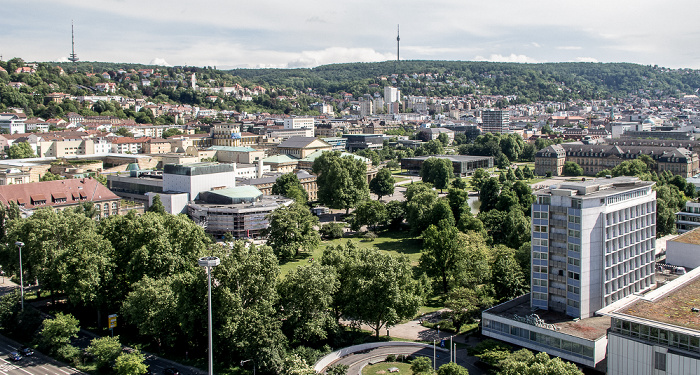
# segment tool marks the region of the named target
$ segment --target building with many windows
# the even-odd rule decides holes
[[[684,233],[692,230],[700,226],[700,202],[688,201],[687,200],[684,210],[676,213],[676,228],[679,233]]]
[[[575,182],[566,182],[536,192],[537,201],[532,205],[532,283],[531,304],[533,308],[558,311],[575,318],[591,317],[597,310],[628,295],[648,290],[654,283],[655,242],[656,234],[656,192],[652,190],[654,182],[642,181],[634,177],[617,177]]]
[[[611,325],[608,335],[607,366],[607,374],[612,375],[636,374],[641,375],[680,375],[700,373],[700,315],[697,297],[700,293],[700,267],[643,296],[631,295],[598,312],[611,318]]]
[[[697,153],[686,148],[673,146],[637,145],[595,145],[576,143],[564,143],[557,145],[551,145],[538,151],[535,156],[535,174],[542,176],[549,173],[553,176],[562,175],[564,163],[570,161],[579,164],[586,175],[594,175],[604,170],[611,170],[616,166],[626,161],[631,161],[643,155],[647,155],[655,162],[653,168],[658,174],[668,170],[675,175],[679,175],[685,178],[693,176],[700,171],[700,160]]]
[[[654,182],[642,181],[635,177],[618,177],[575,182],[564,182],[536,192],[536,200],[532,207],[531,264],[531,293],[482,312],[483,335],[539,351],[543,351],[586,366],[600,368],[606,355],[607,336],[606,331],[610,326],[610,318],[595,313],[601,309],[628,296],[649,291],[655,284],[656,192],[652,190]]]
[[[481,114],[482,122],[482,128],[483,132],[488,133],[510,133],[510,120],[509,122],[510,117],[509,112],[505,110],[483,110]]]

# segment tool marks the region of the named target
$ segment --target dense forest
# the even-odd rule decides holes
[[[434,97],[500,95],[508,97],[497,102],[497,106],[538,102],[563,102],[624,97],[631,95],[653,99],[696,93],[700,87],[700,71],[687,69],[679,70],[625,63],[558,63],[534,64],[445,61],[414,61],[336,64],[307,69],[248,69],[220,70],[215,67],[164,67],[133,64],[94,62],[62,63],[38,63],[35,74],[15,73],[15,69],[27,65],[22,59],[14,58],[0,63],[7,72],[0,72],[0,112],[12,107],[22,108],[29,116],[60,117],[71,111],[87,115],[110,115],[122,118],[133,118],[142,123],[172,123],[171,118],[148,118],[128,109],[113,108],[110,104],[88,107],[67,99],[60,105],[48,99],[47,94],[59,92],[76,96],[100,94],[96,88],[99,82],[116,82],[116,94],[124,97],[143,98],[155,103],[187,104],[205,108],[253,113],[265,112],[304,115],[319,114],[309,106],[315,102],[329,102],[337,109],[349,105],[344,94],[349,93],[354,99],[367,94],[383,93],[384,86],[390,85],[400,88],[403,95],[429,96]],[[218,87],[237,86],[248,89],[260,86],[266,90],[247,99],[214,91]],[[146,68],[157,69],[158,75],[150,77],[136,71]],[[190,86],[191,73],[196,73],[199,90],[193,90]]]
[[[395,62],[339,64],[321,66],[310,69],[231,69],[231,74],[253,81],[305,90],[310,88],[320,94],[331,94],[346,91],[356,96],[372,92],[371,83],[382,85],[392,84],[379,78],[397,75],[397,85],[405,95],[422,95],[441,96],[475,94],[519,96],[518,102],[583,100],[598,99],[635,94],[653,98],[693,93],[700,87],[700,75],[698,71],[687,69],[679,70],[625,63],[556,63],[534,64],[449,61],[403,61]],[[432,79],[413,78],[414,74],[432,74]]]

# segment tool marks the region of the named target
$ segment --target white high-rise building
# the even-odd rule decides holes
[[[654,286],[656,222],[656,192],[652,190],[654,182],[642,181],[634,177],[616,177],[577,182],[565,182],[537,192],[536,201],[532,207],[532,274],[531,307],[560,312],[575,318],[585,318],[593,316],[596,311],[628,295],[645,291]]]
[[[384,89],[384,98],[385,104],[389,105],[391,103],[400,101],[400,90],[394,87],[390,86],[386,86]]]

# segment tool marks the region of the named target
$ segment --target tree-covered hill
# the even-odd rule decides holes
[[[532,64],[453,61],[402,61],[398,63],[392,62],[339,64],[327,65],[309,69],[233,69],[229,73],[256,82],[264,82],[272,85],[287,86],[299,90],[313,89],[320,94],[333,94],[345,91],[357,95],[379,91],[383,85],[396,84],[406,95],[431,95],[442,96],[472,94],[515,95],[519,97],[518,102],[542,101],[546,100],[559,101],[574,99],[597,99],[635,94],[652,98],[656,97],[694,93],[700,86],[700,71],[687,69],[677,70],[626,63],[554,63]],[[374,83],[381,87],[370,87]]]

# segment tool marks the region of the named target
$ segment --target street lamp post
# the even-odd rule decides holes
[[[220,259],[216,257],[211,256],[207,257],[203,257],[198,260],[199,267],[200,266],[207,268],[208,284],[208,349],[209,361],[208,374],[213,375],[213,344],[212,313],[211,290],[211,272],[212,268],[218,266],[220,263]]]
[[[22,257],[21,252],[23,245],[24,247],[24,242],[18,241],[14,244],[18,247],[19,251],[20,276],[21,301],[21,308],[23,311],[24,305],[24,291],[23,278],[22,261]]]
[[[240,362],[240,366],[243,367],[243,365],[247,362],[251,361],[253,362],[254,370],[253,375],[257,374],[256,373],[256,366],[255,361],[254,361],[251,359],[246,359],[248,360],[243,360]]]

